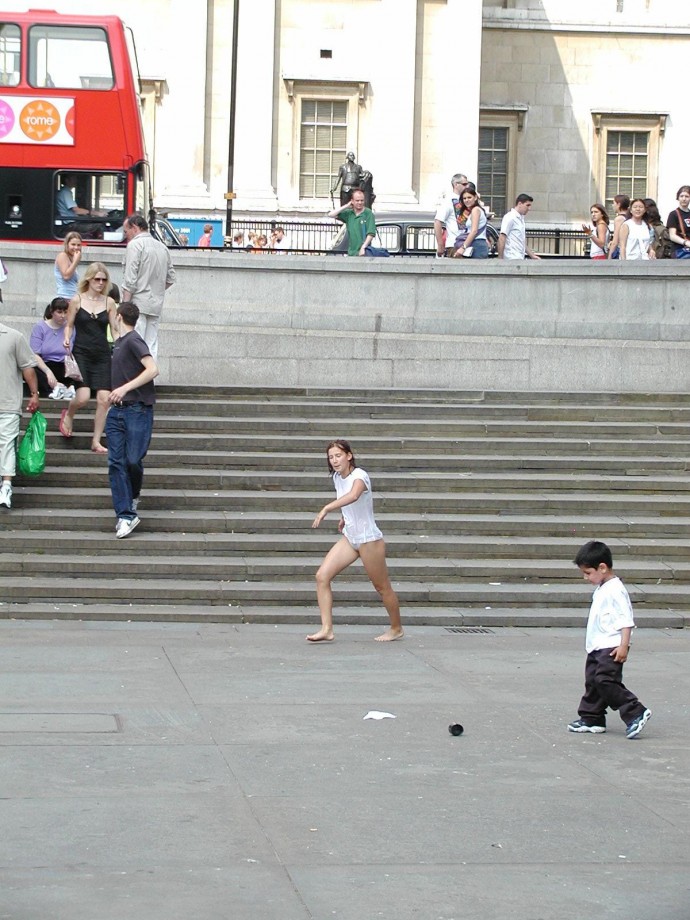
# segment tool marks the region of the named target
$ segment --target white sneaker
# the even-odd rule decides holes
[[[119,518],[116,527],[116,538],[120,539],[129,536],[134,529],[140,524],[140,519],[136,515],[133,519]]]
[[[58,382],[53,390],[49,395],[49,399],[59,400],[63,399],[66,389],[64,385]]]
[[[63,387],[63,392],[60,398],[64,400],[71,400],[75,398],[76,392],[74,386],[68,387]]]
[[[11,508],[12,492],[12,487],[11,482],[5,481],[0,488],[0,505],[4,505],[8,508]]]

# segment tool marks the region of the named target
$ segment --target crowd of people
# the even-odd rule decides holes
[[[661,258],[690,258],[690,185],[681,185],[676,194],[678,207],[671,211],[664,225],[656,203],[652,198],[630,198],[622,193],[613,198],[614,217],[612,221],[604,205],[598,202],[590,206],[591,223],[582,223],[582,230],[589,238],[589,255],[592,260],[647,260]],[[486,242],[487,209],[480,200],[476,187],[465,175],[458,173],[451,178],[452,194],[438,208],[434,221],[438,257],[454,258],[465,257],[480,259],[489,257]],[[497,252],[499,258],[508,260],[539,259],[539,255],[526,246],[527,230],[525,220],[534,200],[532,196],[524,193],[517,196],[513,208],[503,217],[498,237]]]
[[[288,246],[288,242],[284,228],[278,224],[271,228],[270,235],[255,229],[239,230],[234,233],[232,239],[232,248],[246,251],[251,253],[274,252],[285,250]]]
[[[626,195],[616,195],[613,200],[614,212],[613,229],[610,236],[603,236],[602,252],[591,257],[627,260],[644,260],[664,258],[690,259],[690,185],[682,185],[676,193],[677,207],[669,213],[666,223],[662,221],[656,201],[650,198],[636,198],[631,200]],[[592,206],[594,224],[594,210],[598,209],[597,225],[601,228],[599,236],[609,229],[609,217],[602,205],[598,204]],[[594,242],[594,228],[583,225],[584,230],[591,233]]]
[[[158,329],[166,290],[175,282],[175,273],[168,248],[150,235],[145,218],[133,213],[122,223],[127,244],[123,259],[122,295],[105,265],[97,260],[88,265],[80,278],[84,243],[78,231],[69,231],[53,265],[57,296],[47,305],[42,319],[33,327],[29,343],[15,330],[0,324],[0,471],[2,475],[0,505],[12,508],[12,481],[16,473],[16,448],[22,405],[22,377],[31,391],[27,410],[32,413],[38,410],[41,396],[68,401],[59,418],[58,431],[67,442],[73,437],[74,417],[95,394],[96,404],[90,450],[108,456],[108,472],[116,521],[116,538],[127,537],[140,522],[137,513],[143,476],[143,463],[151,438],[155,397],[154,380],[157,376]]]

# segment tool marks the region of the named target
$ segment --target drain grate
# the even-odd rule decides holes
[[[494,631],[488,628],[482,627],[468,627],[444,627],[447,632],[458,634],[494,634]]]

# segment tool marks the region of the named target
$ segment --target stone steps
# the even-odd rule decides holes
[[[568,554],[573,547],[573,538],[549,535],[513,536],[474,533],[470,536],[449,534],[401,534],[388,530],[386,540],[391,567],[398,560],[409,561],[419,558],[462,560],[479,559],[497,564],[506,559],[509,564],[527,565],[531,560],[552,561],[569,566]],[[305,531],[298,541],[286,539],[284,534],[269,532],[168,532],[157,529],[147,532],[145,523],[137,532],[137,543],[146,560],[153,560],[160,555],[176,560],[180,556],[192,558],[201,555],[217,556],[225,560],[268,555],[277,562],[286,555],[295,560],[307,554],[320,558],[333,545],[333,533],[322,529]],[[617,558],[623,558],[627,567],[629,557],[634,557],[637,565],[659,564],[673,567],[686,561],[688,554],[687,541],[681,538],[647,539],[628,534],[625,538],[609,537],[608,542]],[[23,560],[34,552],[38,554],[37,562],[47,563],[50,556],[55,554],[55,541],[63,546],[65,532],[74,535],[74,531],[23,530],[0,530],[0,550],[5,556],[21,554]],[[126,544],[113,544],[112,531],[102,527],[91,532],[82,529],[79,535],[79,552],[87,558],[96,558],[94,554],[109,554],[118,560],[126,551]],[[74,559],[67,548],[56,556],[60,559]],[[565,571],[572,577],[574,570],[568,567]],[[128,564],[138,560],[128,556]],[[606,526],[601,520],[598,526]]]
[[[576,512],[574,508],[572,515],[511,513],[475,514],[428,514],[420,515],[381,513],[377,511],[377,518],[386,534],[416,534],[421,539],[433,535],[466,535],[471,533],[500,536],[518,536],[529,534],[557,537],[572,533],[574,541],[590,539],[592,534],[606,534],[620,538],[634,536],[659,540],[661,547],[665,538],[690,533],[690,516],[627,515],[622,512],[607,515]],[[311,523],[319,505],[314,512],[274,513],[252,509],[250,514],[235,511],[193,510],[149,511],[146,506],[154,500],[149,493],[140,509],[143,522],[137,533],[143,535],[148,527],[152,534],[165,533],[185,534],[190,533],[280,533],[293,540],[310,531]],[[112,533],[114,523],[111,509],[106,502],[105,493],[97,514],[91,509],[27,507],[12,509],[12,527],[44,528],[48,538],[55,534],[66,540],[79,539],[85,531],[95,531],[106,534]],[[322,525],[322,532],[335,534],[335,523],[329,526]],[[18,495],[15,489],[15,505],[28,499],[29,495]]]
[[[114,577],[111,573],[105,586],[103,577],[44,577],[14,575],[2,578],[4,603],[25,603],[58,599],[62,603],[80,603],[101,602],[104,598],[125,603],[227,605],[264,604],[274,606],[302,604],[312,620],[315,608],[315,589],[313,579],[303,580],[296,576],[288,580],[263,579],[239,581],[195,578],[163,579],[148,576],[136,581],[131,577]],[[553,580],[523,583],[451,582],[399,579],[394,586],[403,607],[454,605],[485,608],[495,605],[517,607],[573,607],[581,603],[586,611],[591,592],[583,582],[558,583]],[[688,584],[639,584],[625,581],[634,604],[661,607],[681,607],[690,590]],[[361,574],[359,578],[343,579],[337,595],[350,603],[377,606],[377,596],[367,578]]]
[[[562,453],[527,453],[527,445],[500,445],[510,455],[502,456],[486,452],[487,443],[463,444],[457,441],[452,444],[465,453],[444,455],[443,474],[485,472],[489,469],[493,472],[546,471],[557,473],[580,473],[585,469],[590,476],[604,472],[610,475],[625,476],[634,475],[643,476],[687,472],[690,468],[690,461],[673,454],[669,456],[651,456],[646,452],[639,455],[611,451],[610,455],[580,452],[574,444],[568,453],[564,447]],[[314,464],[314,451],[288,452],[273,452],[253,450],[231,451],[219,449],[195,450],[195,472],[186,474],[191,476],[208,467],[222,471],[302,472]],[[390,454],[370,449],[366,454],[366,460],[378,470],[377,477],[396,472],[426,472],[429,466],[429,453],[412,454],[399,451]],[[74,449],[63,449],[62,440],[49,440],[49,456],[45,477],[74,471]],[[179,467],[180,450],[153,449],[148,452],[151,475]],[[78,475],[86,476],[93,472],[100,477],[107,462],[102,456],[84,454],[80,459]],[[685,450],[685,445],[675,447],[676,452]],[[325,466],[316,475],[324,476]],[[319,440],[314,447],[323,446]],[[690,454],[690,441],[686,447]]]
[[[523,492],[468,491],[459,493],[428,492],[375,492],[377,513],[381,515],[407,513],[411,515],[437,518],[486,513],[505,515],[545,514],[573,515],[591,501],[600,512],[623,513],[631,517],[654,514],[690,516],[690,494],[625,493],[624,498],[616,492],[558,491],[548,492],[527,490]],[[189,488],[147,489],[146,504],[175,514],[179,508],[190,508],[203,515],[208,512],[251,515],[255,513],[271,514],[279,512],[294,515],[298,532],[330,498],[327,491],[297,491],[230,489],[220,488],[205,490]],[[29,489],[21,495],[23,508],[63,509],[77,508],[106,510],[111,502],[108,488],[65,489],[54,487],[44,493]],[[304,508],[316,509],[305,513]]]
[[[161,386],[140,514],[143,522],[129,539],[116,542],[105,458],[88,451],[93,407],[77,416],[74,438],[67,442],[56,431],[61,403],[43,406],[49,421],[47,470],[39,479],[16,482],[13,510],[0,509],[0,616],[39,618],[194,620],[316,623],[314,572],[337,536],[335,515],[313,531],[314,514],[333,494],[325,463],[325,445],[336,433],[348,437],[374,484],[377,518],[386,537],[391,574],[408,623],[582,625],[591,593],[571,561],[584,540],[600,537],[609,543],[636,605],[639,623],[682,626],[690,615],[690,396],[611,394],[536,394],[407,390],[254,390],[242,388],[172,390]],[[386,616],[359,564],[335,582],[336,622],[382,623]]]
[[[481,490],[494,493],[510,491],[545,492],[561,492],[567,488],[602,493],[625,491],[629,492],[679,494],[690,492],[690,478],[685,474],[674,475],[661,471],[622,474],[609,473],[604,480],[599,473],[575,471],[557,472],[542,470],[526,470],[503,472],[477,468],[472,470],[429,471],[420,464],[420,468],[413,470],[399,466],[396,471],[377,472],[373,483],[377,495],[392,492],[399,483],[401,474],[405,476],[406,492],[412,494],[432,487],[435,493],[449,495]],[[153,491],[169,486],[175,489],[249,491],[276,491],[283,490],[311,492],[331,483],[324,470],[264,470],[203,468],[192,471],[156,467],[156,457],[152,451],[146,472],[147,484]],[[98,488],[103,483],[103,461],[100,467],[86,473],[71,466],[48,466],[42,476],[42,483],[56,490],[92,487]]]
[[[235,581],[281,581],[295,578],[311,580],[323,557],[312,549],[312,553],[293,553],[285,552],[262,555],[258,552],[232,555],[206,553],[195,556],[141,555],[127,560],[127,578],[192,579]],[[576,573],[570,560],[535,558],[530,559],[482,558],[462,559],[419,556],[412,558],[396,556],[395,547],[390,547],[389,570],[394,580],[433,580],[437,583],[478,582],[491,585],[500,582],[519,582],[523,584],[540,581],[564,581],[571,586]],[[4,553],[0,559],[0,575],[10,577],[14,575],[32,577],[40,570],[43,576],[78,579],[110,576],[122,562],[121,553],[104,551],[96,555],[78,554],[71,558],[66,554],[15,552]],[[634,581],[654,580],[658,583],[690,583],[690,562],[671,559],[665,561],[626,557],[626,577]],[[344,581],[362,580],[362,570],[357,563],[339,577]]]
[[[304,625],[306,633],[314,628],[318,619],[316,610],[285,604],[276,607],[247,604],[232,606],[189,604],[165,604],[55,603],[38,601],[18,604],[0,604],[0,616],[13,619],[46,620],[112,621],[116,622],[255,623],[270,625],[282,623]],[[420,605],[406,609],[406,625],[429,626],[453,629],[504,627],[585,627],[587,608],[581,604],[571,608],[522,608],[514,607],[468,608],[449,604],[442,607],[427,607]],[[686,613],[669,608],[638,606],[635,616],[637,626],[644,628],[684,628],[690,621]],[[334,611],[334,624],[339,625],[369,625],[380,630],[382,622],[380,607],[374,606],[356,606],[338,605]]]
[[[348,440],[372,439],[377,443],[382,439],[405,443],[411,438],[455,439],[464,437],[531,438],[536,435],[546,438],[581,438],[586,441],[592,440],[592,426],[596,425],[598,437],[652,440],[662,436],[690,440],[690,413],[682,419],[659,418],[655,420],[631,417],[624,420],[620,409],[612,420],[561,417],[545,419],[520,417],[488,418],[484,413],[470,419],[460,410],[449,417],[437,418],[429,417],[424,408],[419,408],[424,417],[377,417],[373,412],[364,417],[346,407],[339,413],[331,406],[324,406],[324,414],[314,417],[314,407],[304,404],[301,412],[291,416],[271,406],[265,406],[269,411],[248,415],[231,412],[222,403],[212,415],[207,402],[203,407],[204,414],[188,411],[170,412],[161,406],[156,411],[156,432],[161,435],[172,432],[176,435],[229,433],[257,438],[264,434],[270,436],[275,444],[277,436],[289,434],[291,439],[316,438],[328,441],[343,424],[347,414]],[[50,434],[57,436],[57,422],[62,406],[60,402],[56,408],[48,407],[44,413],[51,421],[49,425]],[[76,419],[74,433],[88,433],[90,426],[87,412],[81,412]]]

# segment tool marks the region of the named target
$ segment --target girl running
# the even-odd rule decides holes
[[[343,535],[327,554],[316,575],[317,593],[322,625],[316,633],[307,636],[308,642],[332,641],[334,637],[332,615],[332,580],[359,557],[372,584],[381,597],[390,619],[390,627],[375,641],[392,641],[403,637],[398,599],[391,585],[387,569],[383,536],[374,519],[371,486],[368,474],[357,466],[351,447],[345,440],[335,440],[327,445],[327,463],[334,482],[337,498],[323,507],[311,526],[316,529],[329,512],[342,508],[342,516],[337,528]]]

